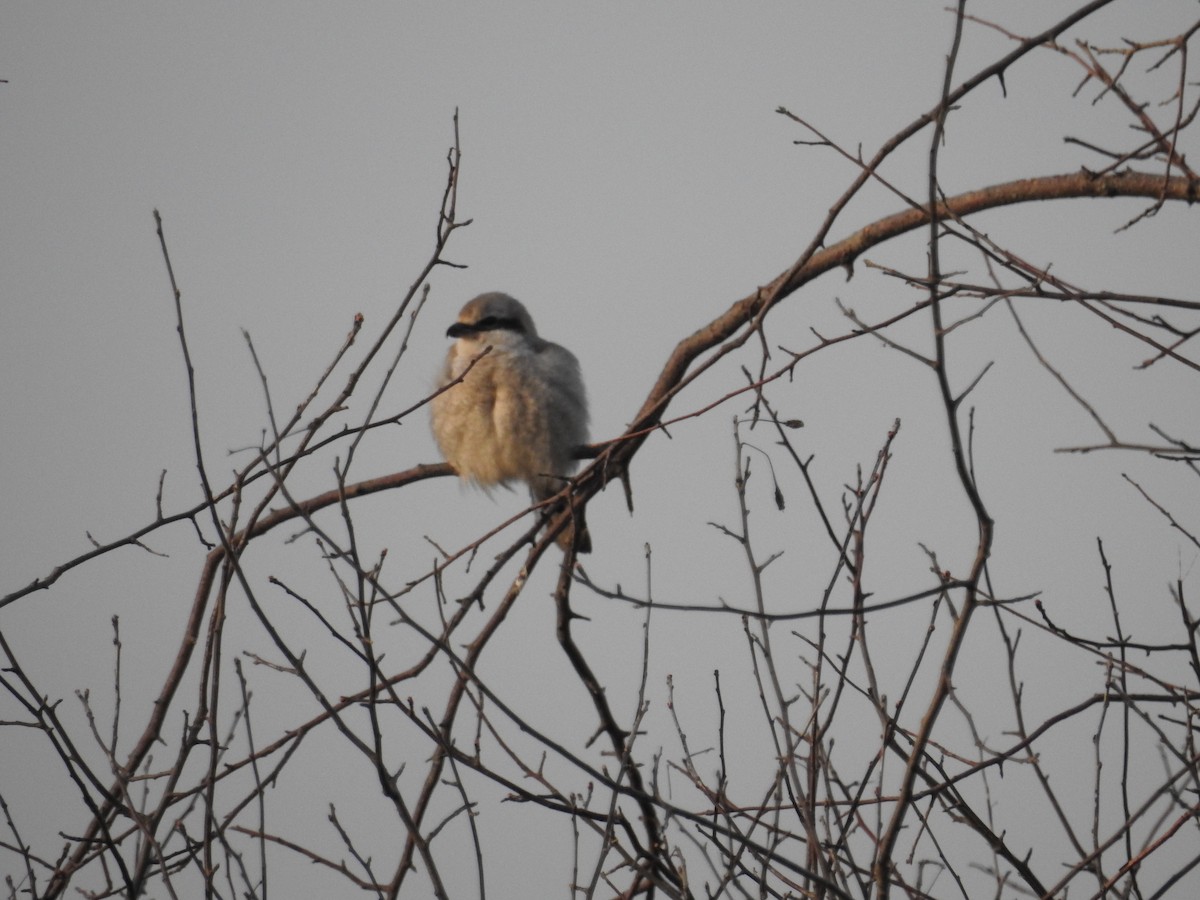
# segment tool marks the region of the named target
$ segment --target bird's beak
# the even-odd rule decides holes
[[[461,322],[456,322],[447,329],[446,333],[446,337],[457,338],[474,333],[475,329],[472,325]]]

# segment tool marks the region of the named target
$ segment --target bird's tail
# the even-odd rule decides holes
[[[592,549],[590,534],[587,527],[582,506],[571,513],[571,520],[555,539],[564,553],[571,551],[572,546],[577,553],[590,553]]]
[[[571,518],[556,538],[556,542],[563,551],[567,552],[573,547],[576,553],[591,553],[592,543],[585,519],[583,506],[571,507],[566,504],[560,503],[548,508],[546,512],[548,522],[552,521],[565,511]],[[563,479],[553,479],[545,478],[531,485],[534,501],[542,502],[560,493],[563,486]]]

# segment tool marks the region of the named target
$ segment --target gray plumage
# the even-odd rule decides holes
[[[529,313],[520,302],[505,293],[484,293],[467,303],[446,335],[456,339],[448,352],[438,384],[441,388],[467,373],[463,379],[432,399],[432,430],[441,451],[463,479],[484,487],[520,481],[527,484],[535,501],[542,501],[560,492],[577,465],[573,450],[588,441],[586,396],[577,359],[567,349],[539,337]],[[590,538],[578,515],[575,528],[567,527],[558,538],[564,549],[574,543],[579,552],[590,551]]]

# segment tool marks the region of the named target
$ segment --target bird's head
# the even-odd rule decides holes
[[[531,317],[523,305],[513,297],[499,292],[481,294],[468,302],[461,310],[456,321],[446,332],[448,337],[494,343],[502,341],[505,335],[527,339],[536,338],[537,332]]]

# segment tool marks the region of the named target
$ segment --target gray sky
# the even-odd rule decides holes
[[[809,135],[774,110],[783,105],[864,155],[936,102],[953,22],[941,3],[292,4],[8,3],[0,21],[0,393],[1,594],[85,551],[151,521],[161,470],[168,513],[198,499],[183,366],[152,211],[160,210],[183,298],[208,465],[218,480],[246,460],[266,424],[264,396],[240,330],[251,334],[279,412],[304,398],[361,311],[367,336],[385,323],[431,249],[456,108],[464,150],[458,212],[475,221],[452,240],[448,256],[468,269],[441,269],[380,413],[388,416],[427,395],[458,306],[482,290],[507,290],[527,303],[543,335],[570,346],[584,367],[596,440],[621,433],[677,341],[792,263],[856,170],[830,150],[793,144]],[[1005,596],[1040,590],[1063,623],[1108,634],[1096,620],[1102,580],[1095,539],[1104,538],[1146,638],[1163,639],[1178,623],[1165,586],[1178,577],[1195,592],[1195,551],[1119,475],[1180,500],[1177,470],[1132,454],[1055,455],[1054,448],[1102,441],[1100,431],[1033,360],[1004,311],[996,310],[958,335],[950,356],[959,388],[995,359],[978,391],[979,480],[999,520],[994,573]],[[894,418],[903,423],[876,528],[876,592],[888,597],[929,583],[922,541],[957,571],[970,563],[970,516],[954,486],[931,374],[902,354],[859,340],[817,357],[771,395],[783,414],[806,421],[799,436],[832,510],[859,463],[869,468]],[[585,565],[596,582],[644,594],[644,544],[653,544],[656,600],[746,605],[746,575],[735,548],[707,523],[736,521],[731,417],[746,405],[738,399],[650,441],[632,469],[637,513],[611,488],[588,508],[597,553]],[[159,684],[192,595],[199,554],[183,529],[150,542],[169,560],[126,549],[0,612],[43,690],[76,709],[75,688],[110,692],[110,616],[121,615],[130,684]],[[1071,96],[1080,74],[1064,56],[1043,52],[981,91],[950,119],[941,172],[947,193],[1101,162],[1061,137],[1123,142],[1128,116],[1114,103]],[[978,226],[1026,257],[1086,286],[1193,298],[1200,271],[1195,210],[1168,208],[1130,234],[1114,235],[1138,205],[1079,201],[981,216]],[[1098,322],[1044,307],[1027,311],[1043,347],[1126,440],[1151,442],[1148,421],[1187,439],[1199,398],[1194,371],[1167,365],[1132,371],[1150,352]],[[433,561],[426,535],[456,548],[524,506],[522,494],[499,492],[494,501],[444,480],[361,503],[361,539],[374,553],[387,546],[397,585]],[[491,660],[494,678],[542,725],[584,702],[553,642],[550,566]],[[781,606],[811,606],[829,572],[798,474],[776,455],[789,510],[774,511],[765,462],[751,456],[762,554],[789,550],[768,580]],[[919,298],[860,263],[851,282],[834,272],[805,289],[769,320],[769,340],[795,350],[847,327],[834,298],[876,319]],[[734,620],[657,618],[651,680],[661,702],[664,674],[673,673],[699,726],[711,712],[710,674],[741,630]],[[641,640],[641,616],[596,602],[587,646],[628,710]],[[1196,18],[1197,4],[1120,2],[1081,32],[1102,42],[1176,34]],[[21,748],[35,793],[4,784],[32,838],[82,828],[85,818],[68,795],[35,805],[57,776],[52,761],[32,759],[32,740]],[[438,459],[421,413],[363,443],[356,476],[370,477]],[[1008,1],[969,4],[975,14],[1033,34],[1076,4]],[[693,410],[744,383],[737,366],[758,364],[752,347],[681,395],[673,412]],[[924,196],[925,136],[891,162],[885,175],[909,195]],[[959,72],[966,74],[1010,49],[1004,37],[976,25],[967,29]],[[327,580],[309,544],[284,547],[259,570]],[[852,204],[834,239],[902,205],[878,188]],[[567,870],[540,871],[514,851],[515,871],[494,876],[563,895]],[[869,256],[917,275],[924,272],[923,233]],[[887,620],[901,644],[925,631],[924,614]],[[131,686],[123,729],[140,733],[146,699]],[[329,456],[298,482],[313,493],[332,487]],[[1052,711],[1085,688],[1070,685],[1033,701]],[[1056,659],[1028,658],[1028,678],[1055,677]],[[928,352],[924,318],[896,333]],[[296,769],[325,772],[329,759],[316,751]],[[247,624],[245,646],[266,651],[265,639]],[[302,812],[323,827],[323,795]],[[753,431],[747,440],[770,450],[771,436]],[[746,670],[744,645],[727,665]],[[362,400],[343,421],[361,422]],[[981,648],[980,669],[998,664]]]

